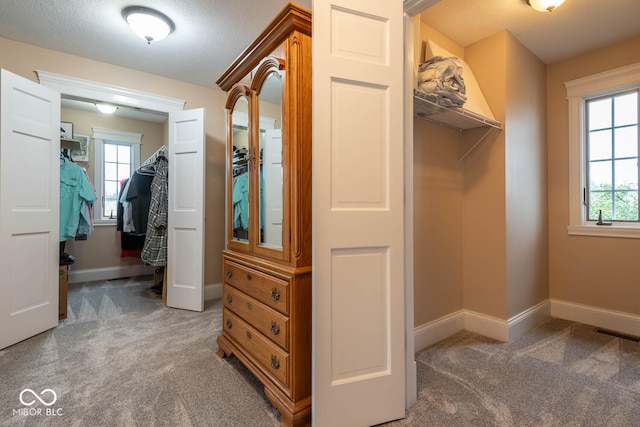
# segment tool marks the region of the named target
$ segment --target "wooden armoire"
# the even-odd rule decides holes
[[[311,322],[312,317],[311,218],[311,91],[311,12],[291,3],[279,13],[262,33],[230,66],[216,82],[227,94],[227,184],[226,211],[227,243],[223,255],[223,332],[217,339],[220,357],[234,355],[263,383],[266,396],[280,412],[283,425],[309,425],[311,418]]]

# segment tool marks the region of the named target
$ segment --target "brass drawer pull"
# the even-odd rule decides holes
[[[226,275],[227,278],[231,278],[232,276],[233,275],[231,270],[227,270]]]
[[[252,310],[252,304],[248,302],[247,304],[247,308],[248,310]]]
[[[277,369],[279,369],[280,365],[280,363],[278,359],[275,355],[271,355],[271,364],[272,368]]]
[[[231,329],[232,327],[232,323],[231,319],[226,319],[226,325],[227,329]]]
[[[274,321],[272,321],[271,324],[271,333],[274,335],[278,335],[280,331],[280,328],[278,324]]]
[[[280,297],[280,293],[276,288],[272,288],[271,291],[271,298],[275,301],[279,300]]]
[[[250,331],[248,331],[247,330],[246,335],[248,339],[252,339],[252,335]]]
[[[228,302],[229,304],[233,302],[232,301],[233,299],[231,294],[227,294],[226,297],[227,304]]]
[[[251,279],[252,281],[252,275],[248,273],[246,277],[248,278],[246,279],[250,281]]]

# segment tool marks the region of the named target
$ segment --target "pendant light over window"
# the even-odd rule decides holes
[[[165,15],[153,9],[141,6],[130,6],[122,10],[122,15],[135,33],[150,44],[161,40],[174,31],[175,27],[174,23]]]
[[[551,12],[564,3],[565,0],[526,0],[527,4],[531,6],[535,10],[541,12]]]

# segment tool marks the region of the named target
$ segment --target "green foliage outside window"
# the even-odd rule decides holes
[[[610,184],[603,184],[598,187],[592,187],[589,196],[589,220],[597,220],[601,209],[603,220],[625,221],[638,221],[638,190],[629,186],[621,186],[614,192]]]

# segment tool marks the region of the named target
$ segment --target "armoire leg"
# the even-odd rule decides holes
[[[310,404],[303,407],[299,405],[293,408],[293,410],[283,403],[269,388],[265,387],[264,392],[266,396],[273,406],[280,412],[281,418],[281,427],[304,427],[311,426],[311,408]]]

